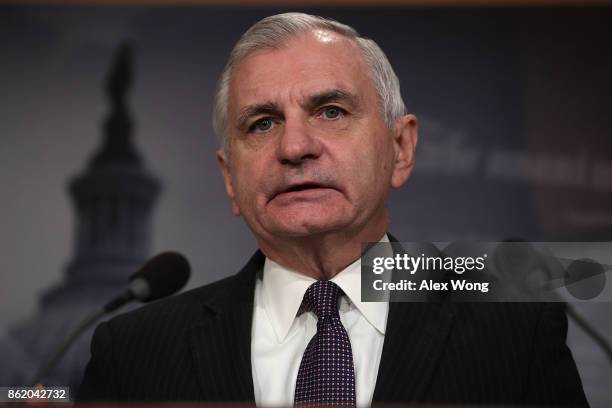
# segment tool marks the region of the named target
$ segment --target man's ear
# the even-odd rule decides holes
[[[240,216],[240,212],[239,208],[236,203],[235,198],[234,190],[231,175],[231,168],[229,162],[226,157],[224,149],[219,149],[216,153],[220,168],[224,181],[225,189],[231,203],[233,212],[236,216]]]
[[[417,118],[411,114],[407,114],[397,119],[395,125],[393,139],[395,152],[391,185],[394,188],[399,188],[407,181],[411,174],[414,166],[414,159],[415,151],[418,140],[418,127]]]

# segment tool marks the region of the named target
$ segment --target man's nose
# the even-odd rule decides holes
[[[322,146],[320,140],[314,135],[313,129],[310,129],[307,122],[297,119],[287,119],[282,133],[278,142],[277,151],[278,160],[285,165],[298,166],[304,164],[305,161],[317,159],[321,156]]]

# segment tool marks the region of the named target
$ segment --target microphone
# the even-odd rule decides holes
[[[107,303],[103,308],[106,313],[111,313],[126,304],[134,300],[138,300],[142,302],[148,302],[169,296],[178,291],[185,285],[190,276],[190,267],[189,263],[185,257],[179,253],[168,251],[157,255],[148,261],[136,272],[130,278],[130,284],[127,290]]]
[[[39,370],[30,382],[30,386],[34,387],[51,372],[77,338],[93,324],[106,315],[135,300],[143,302],[148,302],[169,296],[179,291],[187,282],[190,276],[190,264],[184,256],[176,252],[167,251],[159,254],[152,258],[130,277],[130,283],[126,291],[114,298],[105,305],[81,321],[74,331],[61,343],[52,356]]]
[[[522,263],[521,268],[517,268],[517,265],[512,265],[515,270],[524,268],[527,273],[539,268],[551,282],[563,277],[563,283],[550,287],[556,288],[565,286],[572,295],[579,298],[566,287],[570,284],[597,275],[602,275],[604,271],[603,266],[595,261],[585,260],[569,260],[550,255],[545,256],[541,253],[528,242],[520,238],[509,238],[500,243],[511,245],[498,246],[495,257],[497,262],[503,257]],[[567,314],[581,330],[597,344],[607,357],[612,366],[612,345],[588,320],[578,313],[572,305],[556,294],[552,293],[556,300],[565,302]],[[566,270],[560,265],[559,260],[571,262]],[[597,283],[605,286],[605,279],[602,283]],[[594,291],[591,286],[589,292]],[[517,244],[513,248],[512,244]],[[609,265],[604,266],[609,269]]]

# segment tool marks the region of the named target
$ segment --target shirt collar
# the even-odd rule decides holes
[[[266,258],[263,271],[262,294],[263,307],[271,323],[278,341],[283,342],[287,335],[296,316],[307,288],[317,280],[284,267],[269,258]],[[361,302],[361,257],[331,279],[335,283],[342,289],[350,301],[373,327],[383,334],[385,333],[388,306],[388,302]],[[379,242],[389,242],[386,233]]]

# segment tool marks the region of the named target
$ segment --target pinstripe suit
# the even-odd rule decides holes
[[[383,349],[373,401],[395,403],[420,402],[440,403],[537,404],[557,406],[588,406],[572,356],[565,344],[567,322],[562,304],[391,303]],[[238,274],[117,317],[98,326],[92,341],[92,355],[80,389],[79,400],[142,401],[254,401],[250,348],[254,290],[256,275],[263,265],[264,256],[258,251]]]

